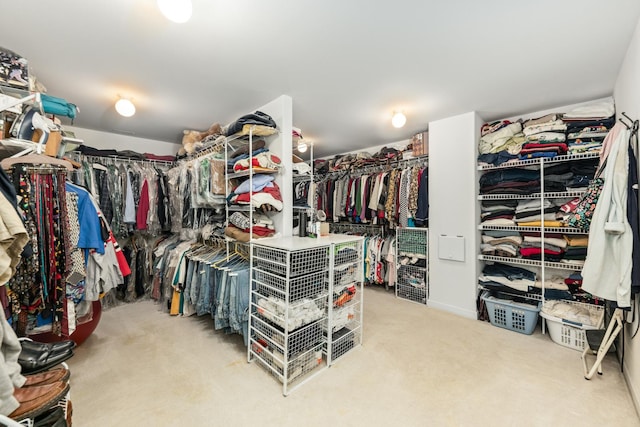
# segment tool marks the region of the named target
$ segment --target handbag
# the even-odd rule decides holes
[[[590,181],[585,193],[582,194],[578,202],[570,214],[567,224],[572,227],[583,229],[585,232],[589,232],[590,224],[600,195],[604,184],[604,178],[600,177],[601,173],[605,169],[606,159],[599,168],[594,178]]]

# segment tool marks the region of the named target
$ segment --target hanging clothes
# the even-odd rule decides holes
[[[611,301],[616,301],[620,307],[630,307],[631,299],[631,275],[633,264],[632,250],[633,246],[633,234],[626,214],[629,161],[628,147],[630,136],[629,130],[621,123],[617,123],[611,130],[604,141],[600,159],[607,159],[604,168],[604,182],[592,219],[589,234],[588,254],[582,272],[583,279],[582,288],[586,291]]]

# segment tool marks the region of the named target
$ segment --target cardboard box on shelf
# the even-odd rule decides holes
[[[0,47],[0,85],[6,85],[25,89],[29,89],[29,82],[28,61],[13,51]]]
[[[414,157],[424,156],[428,155],[428,131],[424,131],[414,135],[411,139],[412,149],[412,153]]]

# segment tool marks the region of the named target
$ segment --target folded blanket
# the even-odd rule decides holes
[[[520,122],[516,122],[508,125],[495,132],[487,134],[481,137],[479,145],[479,154],[496,153],[502,150],[499,148],[504,145],[505,142],[522,130],[522,126]]]
[[[527,136],[538,133],[545,132],[565,132],[567,128],[566,124],[561,120],[556,120],[556,121],[544,123],[537,125],[530,126],[523,129],[523,133]]]
[[[604,101],[591,103],[583,106],[577,107],[563,115],[563,118],[607,118],[612,117],[615,113],[615,108],[613,99],[611,98]]]
[[[259,174],[254,174],[252,180],[248,179],[244,181],[237,187],[233,191],[234,193],[239,194],[246,193],[250,191],[260,191],[264,188],[270,185],[275,178],[273,175]],[[253,188],[249,187],[252,182]]]

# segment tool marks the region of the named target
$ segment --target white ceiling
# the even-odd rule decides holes
[[[325,155],[403,140],[426,128],[430,121],[474,110],[487,120],[610,95],[640,13],[640,0],[448,0],[397,0],[393,1],[339,0],[193,0],[194,17],[186,24],[172,24],[159,13],[153,0],[97,0],[17,1],[1,0],[0,45],[24,56],[51,95],[63,97],[81,107],[75,126],[179,143],[183,129],[205,130],[212,123],[226,124],[285,93],[294,100],[294,125],[302,128],[304,136],[316,140],[316,154]],[[119,94],[133,97],[139,111],[133,118],[120,118],[112,107]],[[409,120],[400,131],[389,124],[393,109],[403,109]]]

